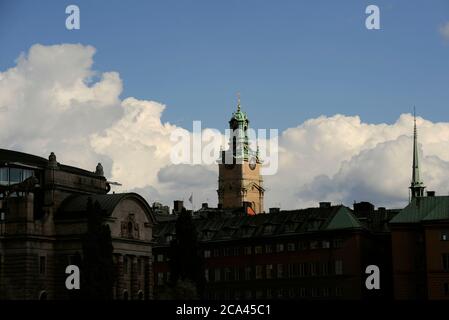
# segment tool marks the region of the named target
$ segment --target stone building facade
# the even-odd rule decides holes
[[[89,199],[100,204],[103,223],[109,225],[112,240],[115,275],[113,297],[119,299],[150,299],[152,295],[152,259],[151,243],[154,218],[151,209],[142,197],[134,193],[109,194],[110,185],[104,176],[101,164],[92,172],[58,163],[53,152],[48,159],[0,148],[0,299],[66,299],[71,297],[70,292],[65,286],[65,269],[68,265],[77,263],[75,258],[83,256],[82,237],[87,231],[87,214],[86,207]]]

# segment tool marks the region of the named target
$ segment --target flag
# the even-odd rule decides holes
[[[193,193],[192,193],[189,199],[189,201],[192,205],[193,203]]]

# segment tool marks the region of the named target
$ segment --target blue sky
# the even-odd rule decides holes
[[[420,115],[432,121],[446,121],[449,117],[449,44],[439,33],[437,29],[449,21],[449,1],[258,1],[212,1],[208,0],[170,1],[0,1],[0,71],[13,66],[20,52],[26,52],[32,44],[82,43],[96,48],[94,69],[100,71],[118,71],[124,83],[122,97],[133,96],[140,99],[156,100],[168,105],[162,119],[190,129],[193,120],[202,120],[205,126],[223,129],[235,105],[235,93],[241,91],[243,105],[255,127],[284,129],[299,124],[312,117],[342,113],[348,115],[360,115],[363,121],[375,123],[394,122],[401,113],[410,112],[415,104]],[[76,3],[81,9],[81,30],[69,31],[65,29],[65,6]],[[381,11],[381,31],[370,31],[365,28],[365,7],[370,4],[377,4]]]

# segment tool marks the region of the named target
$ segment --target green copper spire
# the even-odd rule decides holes
[[[416,113],[414,107],[414,127],[413,150],[413,156],[412,175],[412,179],[410,188],[411,192],[411,198],[421,197],[424,195],[424,191],[425,187],[423,182],[421,181],[420,174],[419,162],[418,143],[418,136],[416,122]]]

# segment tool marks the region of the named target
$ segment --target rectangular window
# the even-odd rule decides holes
[[[158,273],[157,274],[157,284],[159,285],[163,285],[164,283],[164,273],[160,272]]]
[[[339,248],[343,247],[343,240],[341,239],[334,239],[333,242],[333,248]]]
[[[327,263],[323,263],[322,265],[321,272],[322,270],[322,275],[326,276],[329,275],[329,264]]]
[[[141,275],[143,274],[142,269],[142,261],[139,257],[137,263],[138,273],[140,275]]]
[[[251,267],[245,267],[245,280],[250,280],[252,279],[251,272]]]
[[[284,276],[284,269],[282,264],[278,264],[277,267],[277,278],[283,278]]]
[[[255,249],[255,254],[262,254],[263,251],[262,246],[256,246]]]
[[[341,287],[337,287],[335,291],[336,298],[337,297],[342,297],[343,295],[343,289]]]
[[[39,274],[41,275],[45,275],[46,271],[46,257],[44,256],[40,256],[39,259]]]
[[[128,272],[128,257],[125,256],[123,260],[124,274],[127,274]]]
[[[268,253],[272,253],[273,249],[272,251],[273,248],[271,244],[267,244],[265,247],[265,252]]]
[[[449,231],[447,230],[443,231],[442,231],[440,236],[440,240],[443,241],[449,241]]]
[[[291,252],[291,251],[295,251],[296,249],[295,243],[288,243],[287,246],[287,250]]]
[[[280,243],[279,242],[276,246],[276,252],[283,252],[284,250],[284,244]]]
[[[232,271],[231,273],[231,268],[227,267],[228,268],[224,268],[224,280],[227,281],[233,280],[231,279]]]
[[[336,260],[335,263],[335,274],[338,275],[342,275],[343,273],[343,264],[342,260]]]
[[[311,276],[316,276],[318,272],[317,267],[317,263],[311,263],[310,266],[310,272]]]
[[[221,270],[218,268],[215,269],[214,280],[218,282],[219,281],[221,280]]]
[[[256,279],[262,279],[263,275],[263,269],[261,265],[256,265]]]
[[[224,256],[231,256],[231,248],[227,247],[225,248],[224,249]]]
[[[209,250],[204,250],[204,257],[206,258],[210,258],[211,256],[211,251]]]
[[[270,264],[266,266],[266,279],[272,279],[273,275],[273,265]]]
[[[306,275],[306,267],[304,263],[302,263],[298,265],[298,273],[299,277],[305,277]]]
[[[213,253],[214,251],[214,257],[219,257],[220,255],[220,249],[214,249]]]
[[[320,248],[320,242],[318,241],[311,241],[310,244],[310,249],[316,249]]]
[[[9,168],[0,168],[0,185],[9,185]]]
[[[10,168],[10,174],[9,172],[10,178],[10,184],[12,184],[19,183],[23,181],[22,176],[22,169],[14,168]]]
[[[250,246],[246,246],[248,247],[244,247],[244,255],[251,255],[252,253],[252,247]]]
[[[328,249],[329,247],[330,249],[330,241],[324,240],[322,242],[322,248]]]
[[[164,260],[164,255],[162,254],[158,254],[157,257],[157,262],[163,262]]]
[[[443,270],[448,271],[449,271],[449,253],[445,253],[443,254],[442,255],[442,264]]]
[[[205,278],[206,282],[209,282],[209,269],[205,269]]]

